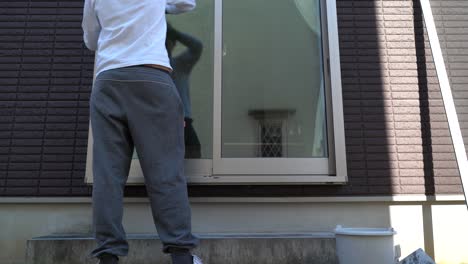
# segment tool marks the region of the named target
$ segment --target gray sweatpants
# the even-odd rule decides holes
[[[149,196],[154,222],[163,245],[163,251],[167,253],[172,248],[192,249],[198,245],[199,241],[191,232],[191,211],[188,199],[186,181],[183,170],[184,160],[183,107],[180,98],[169,74],[161,70],[142,66],[133,66],[101,72],[97,77],[91,93],[90,108],[92,131],[94,140],[93,151],[93,221],[97,248],[91,252],[92,256],[98,256],[104,253],[125,256],[128,252],[128,245],[122,224],[123,208],[123,192],[128,175],[134,146],[138,154],[145,179],[146,188]]]

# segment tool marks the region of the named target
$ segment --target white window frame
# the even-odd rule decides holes
[[[321,0],[323,51],[324,70],[326,74],[325,90],[328,138],[328,158],[221,158],[221,131],[222,51],[223,47],[222,38],[222,6],[223,0],[214,0],[214,71],[213,76],[214,80],[213,109],[213,159],[185,159],[185,169],[189,183],[194,184],[326,184],[342,184],[347,182],[347,174],[343,109],[337,16],[336,0]],[[138,160],[133,160],[131,166],[128,180],[128,184],[144,184],[144,179]],[[85,181],[92,184],[92,147],[93,141],[90,127],[86,173]]]

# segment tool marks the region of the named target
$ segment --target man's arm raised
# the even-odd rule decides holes
[[[99,35],[101,30],[101,26],[95,12],[94,5],[95,0],[85,0],[83,14],[82,26],[83,32],[83,37],[85,44],[89,49],[94,51],[97,50],[97,46]]]

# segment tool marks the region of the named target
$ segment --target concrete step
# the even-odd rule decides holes
[[[333,234],[327,233],[309,233],[305,234],[216,234],[198,235],[201,240],[200,246],[193,252],[203,259],[204,264],[332,264],[338,263],[335,253],[335,239]],[[93,264],[97,263],[96,259],[88,257],[89,253],[96,244],[91,236],[75,235],[56,235],[34,238],[27,242],[26,264]],[[156,235],[127,235],[130,246],[129,256],[121,259],[120,264],[170,264],[170,258],[161,252],[162,244]]]

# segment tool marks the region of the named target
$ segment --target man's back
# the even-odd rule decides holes
[[[165,47],[166,27],[165,13],[179,13],[188,11],[194,8],[195,2],[192,0],[85,0],[83,27],[85,44],[91,49],[97,51],[96,58],[96,72],[98,75],[101,71],[112,69],[136,65],[149,64],[155,64],[170,68],[170,64]]]

